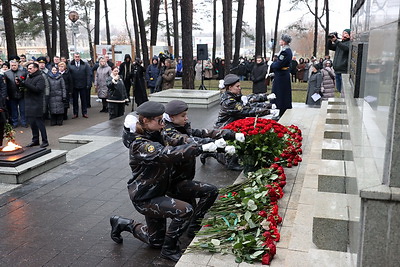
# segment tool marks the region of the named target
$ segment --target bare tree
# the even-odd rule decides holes
[[[318,32],[318,0],[315,0],[315,4],[314,19],[314,38],[313,55],[316,56],[317,56],[317,50]]]
[[[216,6],[217,0],[213,0],[213,39],[212,56],[212,61],[215,62],[216,54],[216,45],[217,47],[216,40],[216,16],[217,18],[216,11]]]
[[[129,39],[130,44],[132,44],[132,40],[131,31],[130,32],[127,16],[127,0],[124,1],[125,15],[125,23]]]
[[[12,9],[11,0],[3,0],[1,1],[2,7],[2,12],[4,23],[6,39],[7,49],[7,53],[8,57],[15,55],[17,55],[17,50],[15,38],[14,22],[13,21]]]
[[[168,7],[167,0],[164,0],[164,5],[166,20],[166,28],[167,38],[167,42],[168,46],[171,46],[171,42],[169,26],[168,9]]]
[[[41,0],[41,5],[43,20],[45,36],[47,51],[47,55],[51,57],[51,59],[53,55],[52,54],[51,43],[49,25],[49,21],[47,13],[47,9],[46,5],[45,0]]]
[[[150,27],[151,31],[150,44],[151,46],[155,46],[157,42],[158,21],[159,17],[160,1],[161,0],[150,0],[150,15],[151,23]]]
[[[325,36],[325,51],[324,55],[329,55],[329,49],[327,44],[328,40],[329,30],[329,15],[330,11],[329,6],[329,0],[324,0],[326,19]]]
[[[239,0],[238,3],[237,17],[235,33],[235,50],[233,62],[233,65],[237,65],[239,61],[239,57],[241,42],[242,29],[243,19],[244,4],[244,0]]]
[[[60,9],[59,16],[59,23],[60,31],[59,29],[60,39],[60,56],[66,57],[67,59],[69,58],[68,45],[67,37],[66,32],[65,13],[65,0],[59,0],[59,11]]]
[[[57,9],[56,0],[51,0],[51,7],[52,23],[51,27],[52,31],[52,36],[51,34],[52,40],[52,56],[55,56],[57,52],[57,35],[58,31],[57,22]]]
[[[147,67],[150,63],[149,59],[149,55],[147,42],[145,26],[143,15],[143,12],[141,0],[136,0],[136,6],[138,17],[138,22],[139,22],[141,45],[142,45],[143,59],[144,65],[147,69]]]
[[[172,4],[173,20],[174,41],[174,54],[176,58],[179,57],[180,53],[179,44],[179,30],[178,23],[179,25],[178,12],[178,1],[176,0],[172,0]]]
[[[134,30],[135,38],[135,53],[137,58],[139,58],[141,57],[140,40],[140,36],[139,31],[137,14],[136,9],[136,5],[135,0],[131,0],[131,5],[133,17]]]
[[[83,25],[87,32],[89,45],[90,55],[93,59],[94,53],[93,46],[92,35],[91,33],[93,29],[92,29],[90,24],[91,20],[90,18],[91,16],[90,11],[91,11],[93,7],[93,3],[89,1],[84,1],[84,13],[85,15],[84,20],[82,19],[85,23],[85,25]]]
[[[182,88],[189,89],[194,89],[194,77],[193,54],[192,34],[193,14],[193,0],[187,0],[183,1],[180,1],[181,10],[181,14],[182,40],[182,47],[183,67],[183,71]]]
[[[225,74],[228,74],[230,71],[231,62],[232,54],[232,1],[228,0],[222,0],[223,6],[223,25],[224,31],[223,29],[224,43],[224,50],[225,64],[224,66]]]
[[[108,11],[107,0],[104,0],[105,17],[106,21],[106,28],[107,44],[109,45],[111,44],[110,27],[109,22]]]
[[[258,55],[262,55],[262,49],[263,45],[262,44],[264,32],[263,18],[264,8],[264,0],[257,0],[256,9],[256,31],[255,38],[256,36],[255,47],[255,54]]]
[[[95,6],[95,11],[94,28],[94,43],[95,45],[99,45],[100,43],[100,0],[95,0],[94,4]]]
[[[275,54],[276,45],[278,40],[278,25],[280,13],[281,4],[281,0],[278,0],[278,4],[276,17],[274,33],[274,38],[272,47],[272,56],[271,54],[272,58]]]

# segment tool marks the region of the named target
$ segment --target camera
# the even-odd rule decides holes
[[[159,58],[160,62],[164,63],[166,59],[173,59],[171,54],[166,50],[167,51],[161,52],[159,54]]]
[[[337,37],[335,38],[339,39],[338,34],[337,32],[332,32],[330,33],[329,33],[328,37],[330,38]]]

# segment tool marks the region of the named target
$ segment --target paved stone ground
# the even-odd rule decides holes
[[[111,240],[109,218],[113,215],[125,216],[143,222],[145,218],[135,210],[129,199],[125,184],[130,176],[130,170],[128,164],[128,152],[121,141],[117,141],[74,161],[70,161],[39,176],[12,190],[0,195],[0,266],[174,266],[174,264],[159,258],[159,251],[148,247],[127,233],[123,233],[124,243],[120,246]],[[95,102],[89,112],[89,119],[80,118],[66,121],[64,126],[48,127],[51,149],[58,149],[57,138],[70,134],[106,136],[120,136],[123,117],[109,122],[107,114],[99,113],[100,103]],[[238,172],[228,171],[213,160],[209,160],[206,165],[197,164],[196,180],[212,183],[220,187],[230,184],[237,178]],[[194,109],[188,110],[193,127],[210,127],[215,119],[219,106],[206,110]],[[22,144],[29,143],[31,136],[23,130],[17,137],[17,141]],[[187,238],[184,243],[190,243]]]

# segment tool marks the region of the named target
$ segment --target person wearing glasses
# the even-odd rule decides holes
[[[124,115],[125,108],[125,104],[129,104],[129,100],[124,83],[119,74],[119,70],[117,66],[113,66],[110,76],[107,78],[106,82],[108,89],[108,100],[107,98],[108,106],[108,111],[110,120]]]
[[[165,125],[163,120],[164,106],[158,102],[148,101],[138,107],[137,111],[138,117],[129,114],[125,119],[124,126],[124,132],[128,131],[123,137],[123,142],[129,149],[129,159],[133,177],[128,182],[128,190],[130,198],[137,211],[145,216],[147,226],[134,220],[116,216],[110,218],[112,240],[117,243],[122,243],[121,231],[129,231],[133,236],[152,247],[161,249],[161,257],[177,262],[182,254],[178,244],[179,239],[186,229],[187,224],[194,212],[193,206],[187,202],[167,196],[168,189],[175,173],[175,165],[180,162],[192,160],[204,151],[215,151],[217,148],[214,143],[200,145],[193,143],[176,146],[170,146],[166,144],[165,139],[161,132]],[[173,219],[167,229],[167,218]]]

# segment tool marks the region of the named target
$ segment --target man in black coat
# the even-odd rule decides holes
[[[265,78],[266,75],[268,70],[268,66],[264,63],[262,57],[257,55],[256,59],[256,63],[253,68],[252,71],[252,75],[251,75],[253,82],[253,93],[266,93],[267,89],[266,87]]]
[[[69,68],[72,78],[74,87],[72,92],[73,100],[73,119],[78,117],[79,106],[78,102],[79,96],[81,101],[81,109],[83,118],[88,118],[87,111],[87,103],[90,97],[91,83],[91,70],[88,64],[81,60],[79,53],[74,53],[74,60],[71,61]]]
[[[7,87],[2,74],[0,74],[0,133],[1,139],[0,143],[1,147],[3,145],[3,141],[5,125],[7,122],[7,110],[6,103],[7,91]]]
[[[25,94],[25,113],[29,124],[30,124],[32,132],[32,142],[26,146],[28,147],[37,146],[39,145],[39,130],[42,138],[42,143],[39,147],[46,147],[49,145],[47,137],[47,134],[43,118],[44,93],[45,89],[45,81],[37,63],[30,63],[27,67],[29,73],[25,81],[24,80],[18,81],[18,85],[24,90]]]

